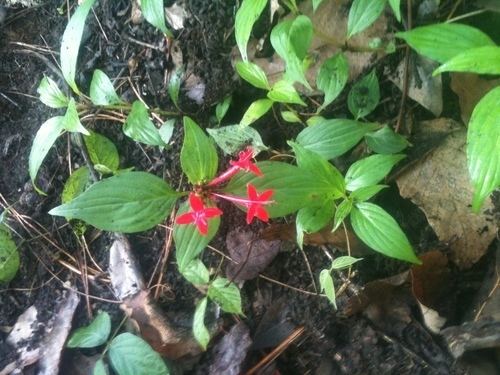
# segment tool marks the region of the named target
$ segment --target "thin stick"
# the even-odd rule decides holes
[[[452,23],[460,20],[478,15],[479,15],[488,11],[488,9],[482,9],[475,11],[464,14],[448,20],[447,19],[446,23]]]
[[[313,287],[316,293],[318,293],[318,289],[316,284],[310,263],[306,254],[302,247],[298,247],[301,252],[306,263],[307,268],[312,281]]]
[[[397,123],[394,130],[397,134],[399,132],[404,117],[406,101],[408,93],[409,77],[409,64],[410,52],[410,48],[407,44],[405,51],[404,65],[403,78],[403,84],[402,95],[400,103],[400,107],[398,115]],[[412,28],[412,0],[407,0],[407,20],[408,24],[407,31],[410,31]]]
[[[172,245],[173,235],[173,229],[168,232],[167,240],[165,242],[164,250],[163,255],[161,261],[161,265],[157,284],[160,285],[162,284],[163,275],[166,271],[167,261],[169,257]],[[160,288],[156,287],[154,294],[154,300],[158,299]],[[172,223],[174,219],[176,214],[175,209],[173,209],[170,216],[170,220]]]
[[[259,277],[263,279],[283,287],[302,293],[307,295],[318,296],[318,294],[313,292],[311,292],[295,287],[288,285],[279,281],[273,279],[262,274],[259,274]]]

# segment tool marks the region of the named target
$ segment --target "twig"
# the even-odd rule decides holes
[[[312,281],[312,284],[314,289],[317,294],[318,292],[318,290],[312,270],[310,263],[306,254],[302,247],[298,247],[301,252],[306,263],[307,268]]]
[[[163,255],[161,261],[161,265],[158,279],[157,284],[160,285],[162,284],[163,274],[165,273],[166,269],[167,261],[169,257],[172,245],[173,235],[173,229],[168,232],[167,240],[165,242],[164,250]],[[154,295],[154,300],[158,299],[160,289],[158,286],[155,290]],[[172,223],[174,219],[176,214],[175,209],[173,209],[170,216],[170,220]]]
[[[279,281],[273,279],[262,274],[259,274],[259,277],[263,279],[283,287],[302,293],[307,295],[318,296],[318,294],[313,292],[311,292],[295,287],[288,285]]]

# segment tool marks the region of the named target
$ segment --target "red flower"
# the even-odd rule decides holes
[[[181,215],[176,218],[176,224],[189,224],[194,223],[197,227],[198,231],[203,235],[207,235],[208,231],[208,219],[220,216],[224,213],[217,207],[205,207],[202,199],[193,193],[190,193],[189,198],[189,203],[192,211],[185,213]]]
[[[252,223],[254,217],[256,217],[264,222],[268,222],[269,218],[268,213],[263,206],[273,202],[269,200],[274,192],[270,189],[265,191],[259,195],[253,185],[249,183],[247,186],[248,203],[246,204],[247,208],[247,215],[246,220],[248,225]]]
[[[244,151],[239,152],[239,159],[236,161],[230,161],[230,165],[237,167],[242,170],[253,173],[258,176],[262,176],[263,175],[262,171],[250,160],[253,158],[254,154],[253,150],[249,147]]]

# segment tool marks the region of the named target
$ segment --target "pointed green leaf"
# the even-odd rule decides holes
[[[457,55],[436,69],[433,75],[439,74],[445,72],[469,72],[479,74],[500,75],[500,47],[494,46],[487,46],[485,47],[473,48]]]
[[[416,256],[407,238],[393,217],[380,207],[372,203],[365,202],[357,203],[353,208],[351,214],[351,224],[356,234],[366,245],[379,252],[389,257],[413,263],[420,264],[421,262]]]
[[[350,195],[350,198],[356,202],[361,202],[366,201],[373,197],[374,196],[383,189],[389,187],[386,185],[372,185],[370,186],[362,187],[353,191]]]
[[[49,119],[40,127],[36,134],[30,151],[29,160],[29,172],[32,183],[36,186],[35,183],[36,177],[39,169],[48,152],[64,129],[63,124],[63,116],[58,116]],[[37,187],[37,192],[41,192]]]
[[[79,94],[79,90],[75,81],[76,71],[77,59],[86,19],[89,12],[96,0],[84,0],[81,5],[79,5],[67,25],[62,37],[61,44],[60,55],[61,71],[66,81],[75,93]]]
[[[308,149],[317,153],[326,159],[332,159],[344,154],[358,143],[362,139],[365,134],[378,128],[378,124],[364,123],[352,120],[342,119],[334,119],[332,120],[325,120],[306,128],[300,132],[296,139],[297,143]]]
[[[306,106],[295,89],[292,84],[287,81],[282,80],[275,83],[271,90],[267,93],[268,98],[276,102],[292,104],[296,104]]]
[[[179,94],[182,81],[182,77],[184,72],[182,68],[178,68],[172,75],[168,84],[168,91],[170,98],[174,104],[177,109],[179,109]]]
[[[444,63],[456,56],[472,48],[476,48],[486,46],[496,46],[491,38],[478,29],[464,24],[447,23],[436,24],[414,28],[410,31],[396,33],[396,37],[402,38],[414,49],[420,54],[431,59]]]
[[[0,228],[0,284],[10,282],[15,276],[19,268],[20,263],[20,259],[16,244],[12,239],[9,232],[7,228],[2,225]]]
[[[190,277],[191,267],[199,265],[193,265],[192,261],[197,258],[210,242],[217,232],[220,224],[220,217],[215,217],[208,220],[208,235],[202,235],[194,224],[175,224],[173,234],[174,241],[176,248],[176,259],[179,270],[182,274],[187,273],[186,278]],[[182,215],[190,210],[189,204],[186,200],[181,206],[178,211],[177,216]]]
[[[180,156],[181,166],[183,171],[187,176],[191,184],[198,184],[211,179],[215,176],[218,166],[218,156],[214,145],[212,141],[194,121],[185,115],[184,120],[184,140]]]
[[[137,100],[132,104],[132,108],[123,127],[123,131],[125,135],[138,142],[153,146],[165,146],[165,145],[159,134],[159,131],[154,124],[149,118],[149,114],[147,108],[141,101]]]
[[[102,70],[96,69],[93,74],[92,80],[90,86],[90,97],[93,104],[98,105],[110,105],[123,103],[117,94],[110,79]]]
[[[68,105],[69,99],[59,88],[55,82],[48,76],[44,76],[40,83],[38,87],[37,92],[40,96],[41,102],[48,106],[52,108],[63,108]]]
[[[106,137],[100,134],[93,132],[91,132],[89,136],[85,136],[84,140],[91,162],[95,165],[105,166],[108,170],[114,171],[118,170],[119,166],[119,157],[117,149],[115,145]]]
[[[345,199],[340,203],[335,211],[333,229],[332,227],[332,232],[336,231],[344,221],[346,217],[350,214],[353,205],[351,200],[349,199]]]
[[[108,371],[106,366],[102,358],[100,358],[95,364],[92,375],[108,375]]]
[[[398,154],[394,155],[373,155],[357,161],[351,165],[346,174],[345,178],[347,191],[353,191],[363,187],[374,185],[381,181],[399,161],[406,157],[405,155]]]
[[[208,289],[207,296],[221,307],[223,311],[230,313],[238,314],[243,315],[241,303],[241,299],[240,292],[238,288],[235,284],[224,278],[218,277],[211,283]]]
[[[346,85],[349,77],[349,67],[347,59],[343,53],[341,51],[332,57],[324,61],[318,72],[318,74],[316,79],[317,87],[325,93],[324,101],[318,112],[319,112],[335,100]]]
[[[474,194],[472,204],[473,211],[478,212],[487,196],[494,190],[500,186],[500,87],[496,87],[485,95],[476,106],[472,114],[468,129],[467,140],[467,159],[469,172],[474,189]]]
[[[232,100],[232,96],[230,95],[229,95],[221,102],[217,104],[216,109],[216,117],[219,125],[221,123],[227,112],[231,104]]]
[[[334,209],[333,200],[325,200],[318,205],[306,207],[304,207],[297,212],[296,222],[297,242],[301,249],[303,246],[303,233],[314,233],[319,231],[329,223],[333,217],[334,213]]]
[[[348,95],[348,106],[350,111],[356,119],[363,117],[369,114],[378,106],[380,99],[380,92],[378,79],[375,70],[372,70],[372,72],[364,77],[352,87]]]
[[[350,256],[341,256],[339,257],[334,259],[332,262],[331,268],[334,270],[341,270],[349,267],[358,262],[362,260],[364,258],[357,258]]]
[[[313,6],[313,11],[315,12],[319,6],[320,6],[323,1],[324,0],[312,0]]]
[[[243,116],[242,120],[240,122],[240,127],[245,127],[251,124],[260,118],[267,113],[272,106],[273,105],[273,101],[269,99],[258,99],[251,104],[248,108]]]
[[[247,51],[247,44],[254,24],[260,16],[267,3],[267,0],[243,0],[236,14],[235,23],[235,38],[243,60],[248,62]]]
[[[333,279],[328,269],[323,269],[320,273],[319,279],[321,291],[324,292],[329,301],[331,302],[335,309],[337,309],[336,302],[335,288],[334,286]]]
[[[111,365],[118,375],[169,375],[169,371],[160,355],[150,347],[148,343],[142,339],[130,333],[122,333],[114,338],[110,344],[108,354]]]
[[[401,0],[389,0],[389,4],[394,13],[395,16],[399,23],[400,21],[401,23],[401,13],[400,6],[401,8],[400,1]]]
[[[308,49],[311,43],[313,35],[313,25],[309,17],[302,15],[298,15],[293,21],[290,27],[289,34],[290,43],[296,56],[297,56],[301,62],[306,56]]]
[[[165,36],[172,38],[173,36],[172,32],[167,28],[165,21],[165,13],[163,0],[141,0],[140,4],[143,16],[148,22],[157,28],[165,34]]]
[[[281,111],[281,117],[282,117],[284,121],[291,123],[301,123],[302,121],[298,115],[297,114],[297,113],[290,111]]]
[[[52,209],[49,213],[53,215],[82,220],[100,229],[116,232],[132,233],[147,230],[162,222],[169,214],[179,194],[172,190],[165,181],[158,177],[145,172],[125,172],[95,183],[86,191],[70,202]]]
[[[395,133],[390,127],[384,126],[383,128],[375,132],[366,134],[365,137],[366,142],[370,149],[377,153],[382,154],[392,154],[400,152],[408,147],[409,143],[404,137],[400,135]]]
[[[101,311],[88,326],[79,328],[73,332],[67,344],[67,347],[72,348],[92,348],[104,344],[107,340],[111,331],[111,319],[108,313]]]
[[[161,126],[158,131],[160,137],[163,143],[166,145],[170,142],[175,127],[176,119],[172,119],[165,121]]]
[[[349,38],[358,33],[364,30],[374,23],[381,14],[385,7],[386,0],[354,0],[349,12],[348,21],[348,30],[347,37]]]
[[[62,120],[62,124],[65,130],[76,133],[81,133],[85,135],[90,135],[89,131],[81,124],[78,114],[75,101],[72,97],[68,104],[66,112]]]
[[[236,69],[241,78],[242,78],[249,83],[254,86],[261,89],[268,90],[271,88],[268,81],[267,77],[264,71],[257,65],[251,62],[240,61],[236,63]]]
[[[90,172],[87,166],[78,169],[74,171],[69,177],[65,183],[61,196],[61,200],[63,204],[69,202],[85,191],[90,183]]]
[[[211,129],[207,129],[208,134],[212,137],[217,145],[227,154],[232,155],[249,145],[256,151],[262,151],[268,149],[263,143],[261,136],[255,129],[249,126],[243,127],[239,125],[231,125],[223,127]]]
[[[208,300],[206,296],[197,303],[194,315],[193,322],[193,334],[197,341],[202,347],[205,351],[210,340],[210,334],[208,330],[205,325],[204,321]]]
[[[194,259],[184,268],[182,270],[182,274],[186,279],[188,281],[192,284],[197,285],[204,285],[208,284],[210,275],[208,270],[205,266],[200,259]]]

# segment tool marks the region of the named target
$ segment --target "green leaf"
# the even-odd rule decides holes
[[[76,133],[81,133],[85,135],[90,135],[89,131],[81,124],[78,114],[75,101],[72,97],[68,104],[66,112],[62,120],[62,124],[65,130]]]
[[[225,192],[239,196],[246,196],[247,183],[252,183],[256,188],[259,193],[268,189],[273,189],[274,193],[271,199],[275,203],[265,206],[268,212],[270,217],[281,217],[293,213],[301,208],[312,205],[332,197],[332,188],[330,184],[322,180],[317,180],[316,175],[306,169],[280,162],[273,162],[268,161],[256,163],[264,175],[259,177],[248,173],[238,173],[224,189]]]
[[[388,0],[389,2],[390,7],[391,7],[398,22],[401,22],[400,0]]]
[[[216,109],[216,117],[219,125],[221,123],[227,112],[231,104],[232,100],[232,96],[230,95],[229,95],[221,102],[217,104]]]
[[[254,86],[261,89],[268,90],[271,88],[268,81],[267,77],[264,71],[257,65],[251,62],[247,61],[240,61],[236,63],[236,69],[241,78],[242,78],[249,83]]]
[[[210,334],[208,330],[205,325],[204,321],[208,300],[206,296],[197,303],[194,315],[193,322],[193,334],[197,341],[202,347],[205,351],[210,340]]]
[[[61,116],[51,118],[44,123],[42,125],[36,133],[30,152],[29,159],[29,172],[31,180],[38,192],[42,192],[35,186],[35,180],[40,167],[48,152],[64,129],[63,124],[63,117]]]
[[[324,0],[312,0],[313,8],[314,13],[320,5],[323,1]]]
[[[187,273],[186,278],[189,278],[193,270],[193,266],[199,267],[199,265],[193,265],[192,261],[197,258],[200,253],[205,249],[217,232],[220,224],[220,217],[215,217],[208,220],[208,231],[207,235],[202,235],[194,224],[187,224],[183,225],[179,224],[174,224],[173,235],[174,241],[176,248],[176,259],[179,270],[182,274]],[[186,200],[181,206],[178,211],[177,216],[187,212],[190,210],[189,204]]]
[[[85,136],[84,140],[91,162],[95,165],[101,165],[112,171],[118,170],[119,166],[119,157],[117,149],[115,145],[106,137],[100,134],[93,132],[91,132],[89,136]]]
[[[81,167],[73,172],[69,177],[64,185],[64,187],[61,196],[61,200],[63,204],[69,202],[85,191],[90,182],[90,173],[88,167]]]
[[[218,156],[214,145],[212,141],[194,121],[185,115],[184,120],[184,140],[181,152],[180,158],[182,170],[187,176],[191,184],[198,184],[207,181],[214,177],[217,172],[218,164]]]
[[[107,105],[119,104],[123,102],[122,101],[116,92],[111,81],[107,75],[103,71],[96,69],[93,74],[92,80],[90,86],[90,97],[93,104],[106,106]]]
[[[301,168],[315,175],[315,179],[323,182],[330,187],[333,199],[343,196],[345,192],[345,183],[342,174],[330,163],[315,152],[305,148],[299,144],[289,141],[287,142],[293,149],[297,159],[297,165]]]
[[[282,117],[284,121],[291,123],[301,123],[302,121],[296,112],[288,111],[281,111],[281,117]]]
[[[500,75],[500,47],[494,46],[487,46],[485,47],[473,48],[455,56],[442,65],[434,71],[433,76],[444,72],[468,72],[480,74]]]
[[[349,12],[348,21],[348,33],[347,37],[350,38],[354,35],[364,30],[370,26],[381,14],[385,7],[386,0],[354,0]]]
[[[78,6],[76,10],[67,25],[62,37],[61,44],[60,55],[61,71],[66,81],[76,94],[80,94],[79,90],[75,81],[76,69],[78,54],[85,24],[87,16],[91,8],[94,4],[96,0],[84,0],[82,4]]]
[[[377,153],[382,154],[392,154],[400,152],[406,148],[410,144],[404,137],[400,135],[395,133],[389,126],[385,126],[379,130],[375,132],[366,134],[365,139],[368,146],[372,150]]]
[[[147,108],[141,101],[137,100],[133,104],[130,112],[123,127],[123,131],[125,135],[138,142],[153,146],[165,146],[165,145],[159,134],[158,130],[154,124],[149,118],[149,114]]]
[[[239,125],[232,125],[214,129],[207,129],[207,131],[221,149],[227,154],[232,155],[249,145],[255,150],[258,151],[266,150],[268,148],[264,145],[259,133],[253,128],[249,126],[243,127]]]
[[[108,375],[108,371],[104,362],[102,358],[101,358],[95,363],[93,371],[92,375]]]
[[[353,205],[351,200],[349,199],[345,199],[340,203],[335,211],[333,229],[332,227],[332,232],[336,231],[344,221],[346,217],[350,214]]]
[[[339,270],[347,268],[358,262],[362,260],[364,258],[357,258],[350,256],[341,256],[337,258],[335,258],[332,262],[331,269],[335,270]]]
[[[379,103],[380,99],[380,92],[378,79],[375,70],[372,70],[372,72],[353,85],[348,95],[348,106],[350,111],[356,119],[358,119],[367,115],[375,109]]]
[[[260,16],[267,3],[267,0],[243,0],[241,5],[236,14],[235,23],[235,38],[243,60],[248,62],[247,51],[247,44],[254,24]]]
[[[67,347],[72,348],[92,348],[106,343],[111,331],[111,320],[109,314],[101,311],[88,326],[79,328],[73,332],[67,344]]]
[[[148,343],[142,339],[130,333],[122,333],[113,339],[110,345],[108,354],[111,365],[118,375],[168,375],[169,371],[160,355],[150,347]]]
[[[208,284],[210,275],[208,270],[204,264],[202,263],[200,259],[194,259],[184,268],[182,270],[182,275],[191,283],[195,285],[204,285]]]
[[[320,231],[323,228],[330,222],[334,214],[334,209],[333,200],[324,200],[320,205],[305,207],[299,210],[297,214],[296,221],[297,243],[301,249],[303,246],[303,242],[304,232],[308,233],[312,233]]]
[[[365,202],[357,203],[353,208],[351,214],[351,223],[354,230],[357,235],[366,245],[379,252],[389,257],[413,263],[420,264],[421,262],[415,255],[411,246],[407,238],[393,217],[380,207],[372,203]]]
[[[386,185],[371,185],[354,190],[350,195],[350,198],[356,202],[362,202],[368,200],[378,193],[383,189],[389,187]]]
[[[347,190],[354,191],[360,188],[375,185],[384,178],[397,163],[405,157],[405,155],[398,154],[394,155],[373,155],[357,161],[351,165],[346,174],[345,178]]]
[[[272,106],[273,105],[273,101],[269,99],[258,99],[251,104],[248,108],[243,116],[242,120],[240,122],[240,127],[245,127],[249,125],[257,120],[267,113]]]
[[[500,87],[496,87],[487,93],[479,102],[476,106],[472,114],[468,129],[467,140],[467,159],[469,172],[474,189],[474,194],[472,204],[472,208],[474,212],[478,212],[487,196],[500,185]]]
[[[332,120],[326,120],[306,128],[300,132],[296,139],[297,143],[308,149],[317,153],[326,159],[332,159],[345,153],[359,142],[365,134],[378,128],[377,124],[366,123],[345,119],[334,119]]]
[[[321,123],[325,121],[327,121],[324,117],[317,115],[316,115],[307,119],[306,122],[307,126],[313,126]]]
[[[349,67],[347,59],[343,53],[340,52],[332,57],[324,61],[318,72],[316,80],[317,87],[325,93],[324,102],[318,110],[319,112],[335,100],[346,85],[349,75]]]
[[[298,15],[293,21],[290,27],[289,34],[289,40],[295,54],[299,59],[301,61],[306,57],[308,49],[311,43],[313,35],[313,25],[310,18],[304,15]]]
[[[49,213],[53,215],[82,220],[100,229],[108,231],[130,233],[143,231],[151,228],[163,221],[169,214],[179,194],[172,190],[165,181],[158,177],[145,172],[125,172],[95,183],[86,191],[70,202],[52,209]]]
[[[395,33],[396,37],[402,38],[414,49],[420,54],[439,62],[444,63],[456,56],[470,49],[486,46],[496,46],[491,38],[478,29],[464,24],[446,23],[417,27],[410,31]]]
[[[241,303],[241,298],[239,289],[236,285],[225,278],[218,277],[211,283],[208,289],[207,296],[221,307],[224,312],[233,313],[243,315]]]
[[[7,283],[11,281],[15,276],[19,268],[20,263],[20,259],[16,244],[11,238],[10,234],[5,226],[0,226],[0,283]]]
[[[184,72],[182,68],[178,68],[172,75],[168,84],[168,93],[172,101],[177,109],[179,109],[179,94],[182,81],[182,77]]]
[[[170,141],[175,127],[176,119],[172,119],[165,121],[161,126],[158,131],[160,137],[164,144],[167,145]]]
[[[324,292],[329,301],[331,302],[335,309],[337,309],[336,303],[336,299],[335,290],[333,279],[328,269],[325,269],[320,272],[319,279],[321,291]]]
[[[267,93],[268,98],[276,102],[292,104],[296,104],[306,106],[295,89],[292,84],[287,81],[282,80],[275,83],[271,90]]]
[[[38,87],[37,92],[40,96],[41,102],[48,106],[52,108],[63,108],[68,105],[69,99],[59,88],[55,82],[48,76],[44,76],[40,83]]]
[[[173,36],[172,32],[167,28],[165,21],[165,12],[164,7],[163,0],[141,0],[141,3],[140,3],[143,16],[148,22],[157,28],[165,34],[165,36],[172,38]]]

